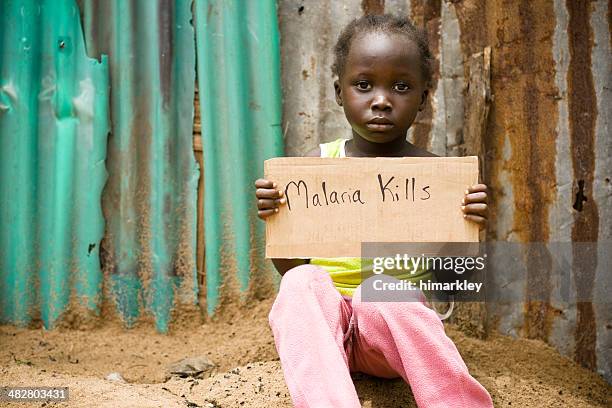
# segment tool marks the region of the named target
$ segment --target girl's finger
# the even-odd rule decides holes
[[[488,211],[488,207],[486,204],[480,203],[477,203],[473,204],[469,204],[462,206],[462,209],[465,214],[472,214],[481,216],[486,217]]]
[[[482,226],[486,225],[487,220],[483,217],[476,215],[466,214],[465,213],[464,218],[469,221],[474,222]]]
[[[270,181],[262,178],[255,180],[255,187],[258,188],[273,188],[272,184],[274,184]]]
[[[276,188],[276,183],[273,182],[262,178],[255,180],[255,187],[257,188],[272,189]]]
[[[280,198],[283,194],[279,191],[275,189],[269,189],[260,188],[256,189],[256,197],[259,199],[273,199]]]
[[[269,199],[258,199],[257,201],[257,205],[259,210],[273,209],[278,206],[276,202],[279,200]]]
[[[268,209],[264,210],[259,210],[258,213],[258,217],[262,219],[264,219],[272,215],[273,214],[275,214],[275,209]]]
[[[474,193],[479,192],[486,192],[487,190],[487,186],[484,184],[480,183],[480,184],[473,185],[467,188],[466,194]]]
[[[280,198],[282,199],[258,199],[257,203],[258,207],[258,209],[262,210],[269,209],[273,209],[278,207],[281,205],[286,203],[286,199],[284,198]]]
[[[462,201],[462,204],[477,203],[485,203],[488,201],[488,197],[486,192],[479,192],[475,193],[471,193],[466,195]]]

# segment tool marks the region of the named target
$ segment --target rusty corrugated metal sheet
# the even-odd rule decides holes
[[[108,68],[106,56],[100,56],[100,62],[86,56],[78,10],[74,1],[0,1],[0,323],[27,324],[40,318],[46,327],[53,327],[61,316],[68,314],[68,310],[99,313],[102,275],[99,260],[99,249],[104,229],[104,221],[100,203],[102,191],[107,176],[105,166],[108,120]]]
[[[206,307],[209,314],[223,304],[224,299],[234,300],[242,294],[256,298],[273,289],[273,279],[276,275],[270,262],[264,260],[264,223],[258,219],[254,210],[254,181],[263,175],[263,161],[268,158],[282,155],[279,41],[275,1],[249,1],[195,0],[199,90],[202,125],[202,140],[205,181]]]
[[[472,1],[457,6],[465,47],[473,50],[488,44],[493,47],[493,92],[495,99],[486,139],[487,151],[491,158],[487,176],[493,189],[493,223],[490,229],[491,238],[499,240],[558,242],[600,242],[601,248],[610,243],[611,220],[598,217],[598,209],[610,207],[611,201],[609,182],[611,141],[609,135],[609,114],[598,107],[610,104],[610,79],[612,75],[610,64],[610,30],[606,2],[519,2],[513,7],[504,7],[500,4]],[[592,294],[593,302],[566,303],[536,302],[519,305],[489,305],[490,318],[502,332],[544,339],[578,362],[611,378],[610,353],[611,338],[605,328],[610,318],[610,310],[604,304],[602,293],[593,290],[593,285],[611,272],[609,268],[593,253],[574,253],[571,271],[580,299]],[[525,298],[536,291],[551,294],[559,283],[551,279],[551,254],[528,258],[529,283],[525,291]],[[483,18],[487,23],[488,30],[474,30],[474,24]],[[508,25],[506,21],[519,21],[518,25]],[[598,40],[594,41],[593,32],[599,32]]]
[[[151,315],[160,331],[167,331],[173,311],[194,309],[197,299],[197,280],[195,259],[197,186],[199,174],[193,151],[193,102],[195,78],[195,38],[192,24],[191,0],[136,1],[109,1],[79,0],[88,55],[96,57],[102,54],[108,55],[111,90],[110,109],[112,126],[109,138],[107,165],[109,177],[103,196],[103,208],[107,224],[106,234],[102,245],[102,260],[108,297],[113,299],[122,318],[130,325],[142,315]]]
[[[319,1],[312,3],[284,0],[279,3],[282,46],[285,136],[288,155],[303,155],[319,143],[350,134],[341,109],[335,105],[330,70],[332,47],[342,26],[365,11],[376,9],[410,16],[419,25],[427,30],[436,59],[436,73],[429,106],[418,119],[409,137],[417,144],[443,155],[461,155],[473,135],[462,135],[468,111],[465,88],[470,74],[465,64],[474,55],[491,46],[491,84],[493,99],[483,143],[486,168],[484,176],[492,191],[491,220],[488,232],[488,240],[518,242],[555,242],[598,241],[604,246],[612,240],[612,219],[610,110],[612,93],[611,39],[609,2],[601,0],[590,2],[557,0],[553,2],[464,0],[460,1]],[[491,303],[487,307],[487,325],[504,333],[544,339],[568,356],[612,379],[612,335],[609,330],[610,306],[596,282],[611,273],[608,265],[594,254],[575,253],[572,269],[573,278],[589,276],[591,284],[579,288],[582,296],[592,294],[594,303],[557,304],[550,301],[516,304]],[[528,284],[521,296],[552,294],[558,284],[551,276],[551,257],[546,251],[527,261]]]

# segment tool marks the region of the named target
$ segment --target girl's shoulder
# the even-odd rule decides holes
[[[315,148],[307,153],[304,157],[324,157],[331,158],[344,157],[346,156],[344,147],[347,139],[340,138],[330,142],[320,144]]]

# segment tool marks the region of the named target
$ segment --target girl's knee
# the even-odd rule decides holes
[[[292,313],[301,309],[306,296],[314,296],[314,292],[310,289],[314,286],[311,284],[315,281],[329,280],[330,285],[334,288],[329,275],[323,268],[313,265],[306,264],[292,268],[283,275],[277,296],[268,315],[268,319],[271,326],[278,315],[289,311]]]
[[[304,264],[293,268],[286,272],[282,277],[279,291],[279,295],[284,292],[303,291],[304,289],[309,287],[310,283],[314,280],[329,278],[328,274],[325,270],[318,266],[308,264]]]

